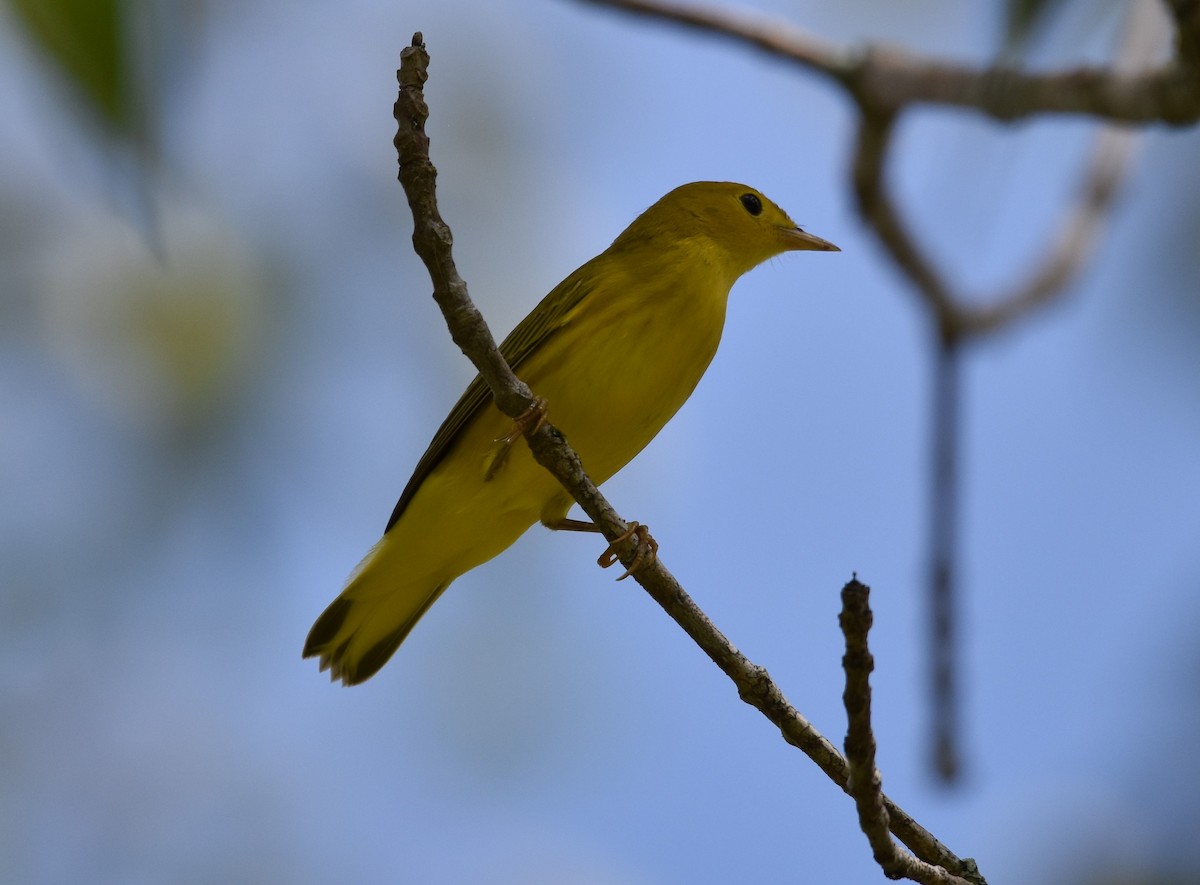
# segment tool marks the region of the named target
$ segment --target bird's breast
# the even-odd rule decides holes
[[[596,482],[603,482],[631,460],[660,430],[690,396],[716,352],[723,328],[728,289],[702,282],[699,286],[682,280],[673,286],[655,287],[632,303],[618,293],[608,298],[589,299],[580,305],[535,357],[531,357],[518,373],[548,404],[548,416],[580,454],[586,469]]]

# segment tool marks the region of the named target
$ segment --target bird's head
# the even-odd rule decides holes
[[[697,248],[727,263],[735,278],[768,259],[787,251],[841,251],[834,244],[804,231],[778,206],[755,188],[732,182],[693,182],[674,189],[639,216],[614,243],[614,247],[648,245],[659,247],[678,244],[686,248]]]

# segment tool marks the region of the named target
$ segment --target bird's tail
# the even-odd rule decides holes
[[[304,646],[303,657],[319,657],[321,670],[330,670],[332,680],[340,680],[347,686],[361,683],[376,673],[391,657],[418,621],[446,589],[451,580],[414,579],[399,568],[386,567],[385,562],[392,551],[386,535],[366,557],[351,577],[342,593],[327,607],[311,628]]]

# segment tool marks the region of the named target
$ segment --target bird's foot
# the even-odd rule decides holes
[[[535,397],[532,405],[513,421],[513,426],[507,434],[492,441],[499,445],[488,461],[484,474],[484,481],[491,481],[506,463],[513,444],[529,430],[537,431],[546,421],[546,400],[541,397]]]
[[[654,563],[657,557],[658,543],[650,534],[647,526],[634,521],[628,524],[628,529],[611,543],[596,561],[603,568],[608,568],[620,559],[616,548],[633,537],[637,537],[637,549],[632,562],[625,571],[617,580],[621,581],[645,567]]]
[[[522,436],[529,432],[535,432],[545,424],[547,419],[547,400],[539,396],[535,396],[531,405],[513,421],[513,425],[509,433],[494,441],[510,445]]]

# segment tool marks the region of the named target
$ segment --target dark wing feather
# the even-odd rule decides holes
[[[503,341],[499,349],[511,368],[519,374],[520,365],[555,332],[562,327],[568,315],[589,293],[592,287],[583,281],[595,277],[586,272],[598,258],[594,259],[571,274],[545,297],[534,310],[521,321]],[[422,483],[444,458],[467,425],[492,401],[491,393],[481,376],[476,375],[438,430],[403,491],[385,529],[385,535],[398,520]]]

